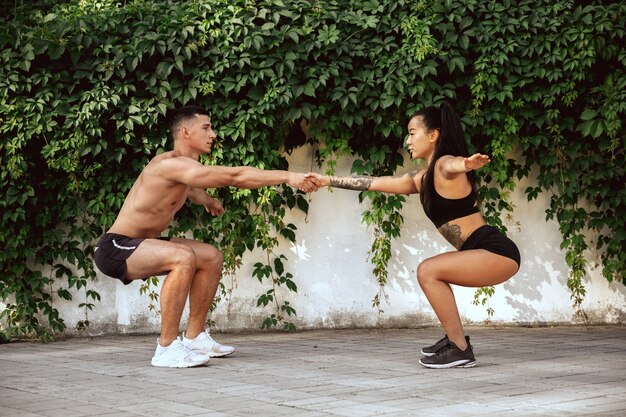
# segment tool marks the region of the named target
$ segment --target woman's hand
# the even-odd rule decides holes
[[[481,168],[491,161],[490,160],[489,156],[477,153],[469,157],[465,158],[464,162],[467,170],[476,170]]]

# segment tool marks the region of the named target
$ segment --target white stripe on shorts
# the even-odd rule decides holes
[[[126,250],[132,250],[136,249],[136,246],[129,246],[131,247],[126,246],[118,245],[115,240],[114,238],[112,241],[112,242],[116,248]]]

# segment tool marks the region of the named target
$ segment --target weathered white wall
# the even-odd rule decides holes
[[[326,328],[380,326],[414,327],[437,324],[437,320],[416,281],[416,267],[422,259],[452,249],[425,216],[417,195],[409,197],[403,209],[404,226],[401,238],[393,242],[393,256],[389,267],[388,301],[382,304],[383,314],[379,315],[371,303],[378,289],[367,256],[372,240],[372,230],[361,222],[361,214],[366,207],[359,204],[357,191],[322,189],[311,195],[309,216],[294,210],[286,220],[298,226],[296,244],[284,243],[279,251],[289,258],[285,269],[292,273],[298,288],[298,294],[282,292],[299,315],[291,320],[300,328]],[[522,268],[510,281],[498,286],[488,305],[495,310],[492,322],[509,324],[580,323],[572,309],[566,282],[568,270],[560,245],[561,239],[556,221],[546,222],[544,212],[549,203],[549,196],[545,195],[529,203],[522,191],[529,185],[523,181],[511,198],[515,206],[515,222],[507,220],[508,234],[519,246],[522,256]],[[139,282],[124,286],[116,280],[101,275],[95,287],[103,299],[88,316],[91,323],[88,333],[137,332],[153,332],[159,330],[159,316],[148,309],[149,301],[147,295],[139,296]],[[227,330],[259,329],[261,321],[272,312],[256,307],[257,296],[267,290],[252,275],[252,264],[263,259],[261,252],[245,256],[243,266],[234,277],[226,276],[223,280],[227,288],[234,287],[231,299],[222,303],[212,317],[218,329]],[[587,291],[583,307],[592,323],[624,323],[626,318],[626,287],[619,283],[608,283],[599,270],[590,268],[585,284]],[[472,305],[475,289],[455,287],[458,306],[463,319],[468,322],[481,323],[487,319],[486,307]],[[76,307],[78,303],[64,303],[59,301],[54,304],[61,312],[70,331],[77,322],[84,319],[84,311]],[[311,148],[305,147],[296,151],[289,157],[291,170],[307,172],[311,169]],[[338,164],[337,175],[348,175],[352,160],[343,160]],[[401,173],[410,170],[413,163],[408,161]],[[595,260],[592,253],[588,258],[592,266]]]

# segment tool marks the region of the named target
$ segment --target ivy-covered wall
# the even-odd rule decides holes
[[[285,154],[308,142],[315,148],[313,160],[330,170],[346,155],[356,155],[353,173],[392,174],[402,161],[401,149],[406,120],[416,109],[448,99],[460,112],[472,148],[490,154],[493,162],[481,173],[484,214],[497,227],[514,211],[510,196],[519,180],[537,176],[524,191],[530,201],[545,193],[551,199],[544,218],[559,222],[570,292],[575,310],[583,303],[588,251],[599,251],[601,273],[608,281],[623,281],[626,262],[624,136],[626,89],[624,40],[626,8],[621,2],[528,0],[499,2],[463,1],[186,1],[88,1],[45,2],[41,9],[18,6],[2,9],[0,36],[0,156],[1,217],[0,290],[4,339],[31,333],[44,337],[63,330],[66,325],[53,300],[70,299],[87,313],[98,308],[100,295],[93,287],[92,243],[111,223],[137,173],[150,156],[167,145],[164,119],[168,109],[193,102],[210,108],[222,142],[205,163],[287,169]],[[290,254],[277,251],[281,240],[296,241],[296,225],[284,221],[288,209],[308,210],[308,199],[288,188],[214,191],[230,210],[214,220],[189,207],[181,212],[171,234],[188,233],[219,246],[225,254],[227,272],[236,271],[245,253],[257,247],[266,255],[251,274],[264,284],[257,305],[269,311],[261,326],[295,329],[290,317],[296,312],[287,297],[277,297],[277,289],[297,290],[297,281],[283,263]],[[369,260],[379,291],[372,304],[379,309],[387,280],[392,241],[403,233],[402,197],[363,193],[360,198],[368,201],[363,217],[374,233]],[[488,298],[491,288],[480,290],[476,296]],[[88,313],[78,326],[90,325]],[[153,295],[149,282],[141,291]],[[305,119],[309,137],[301,130]]]
[[[297,226],[296,241],[281,240],[275,251],[286,255],[285,269],[291,272],[298,289],[297,293],[278,287],[275,295],[288,301],[298,314],[288,319],[299,329],[336,329],[360,327],[379,328],[415,328],[438,325],[438,321],[416,280],[416,268],[421,260],[452,249],[423,213],[418,195],[408,196],[400,213],[404,219],[401,235],[390,242],[391,255],[387,267],[387,279],[378,309],[371,305],[380,288],[368,255],[376,237],[373,228],[362,224],[362,212],[372,207],[370,202],[359,203],[358,192],[338,189],[322,189],[310,196],[308,214],[296,209],[286,211],[285,221]],[[517,325],[626,324],[626,286],[619,282],[608,282],[597,267],[598,253],[587,252],[584,283],[587,291],[578,311],[572,309],[569,290],[566,285],[569,272],[564,251],[559,248],[562,238],[557,220],[544,221],[545,211],[550,205],[550,197],[544,192],[528,203],[524,189],[537,183],[532,178],[518,181],[509,199],[515,207],[514,218],[502,217],[508,235],[519,245],[523,261],[520,270],[509,281],[497,286],[491,296],[485,298],[482,292],[476,299],[474,288],[454,287],[462,321],[478,325]],[[85,318],[72,301],[55,303],[68,327],[65,333],[88,335],[130,333],[158,333],[160,326],[158,307],[147,293],[139,294],[140,282],[127,286],[99,274],[92,287],[102,296],[97,308],[87,313],[91,325],[81,333],[74,329],[75,324]],[[211,314],[213,331],[257,330],[271,309],[258,307],[258,296],[266,290],[266,284],[252,277],[255,263],[266,262],[266,253],[258,249],[243,255],[241,267],[234,274],[223,276],[223,283],[230,292]],[[291,169],[302,172],[310,169],[314,147],[306,144],[286,156]],[[355,158],[346,157],[337,160],[336,173],[347,174]],[[407,159],[397,173],[402,174],[418,166]],[[161,283],[150,288],[158,292]],[[185,330],[186,311],[181,331]]]

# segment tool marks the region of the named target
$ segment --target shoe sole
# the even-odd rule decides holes
[[[433,356],[436,353],[432,353],[426,352],[422,350],[421,351],[420,353],[424,356],[427,357]]]
[[[185,368],[198,367],[206,364],[209,361],[205,361],[205,362],[190,364],[177,365],[175,364],[159,364],[151,363],[151,365],[155,367],[174,368]]]
[[[457,361],[445,364],[431,364],[423,363],[420,359],[419,361],[420,365],[428,368],[437,369],[458,368],[470,368],[476,366],[476,360],[470,361],[465,360]]]
[[[211,357],[207,355],[203,361],[198,361],[191,363],[187,363],[179,365],[177,364],[168,364],[170,363],[163,364],[159,364],[159,362],[154,363],[156,362],[151,361],[151,365],[155,367],[177,368],[186,368],[197,367],[205,365],[207,365]]]
[[[229,355],[233,353],[234,351],[233,349],[233,351],[225,353],[216,353],[212,352],[210,353],[210,357],[213,358],[224,357]]]

